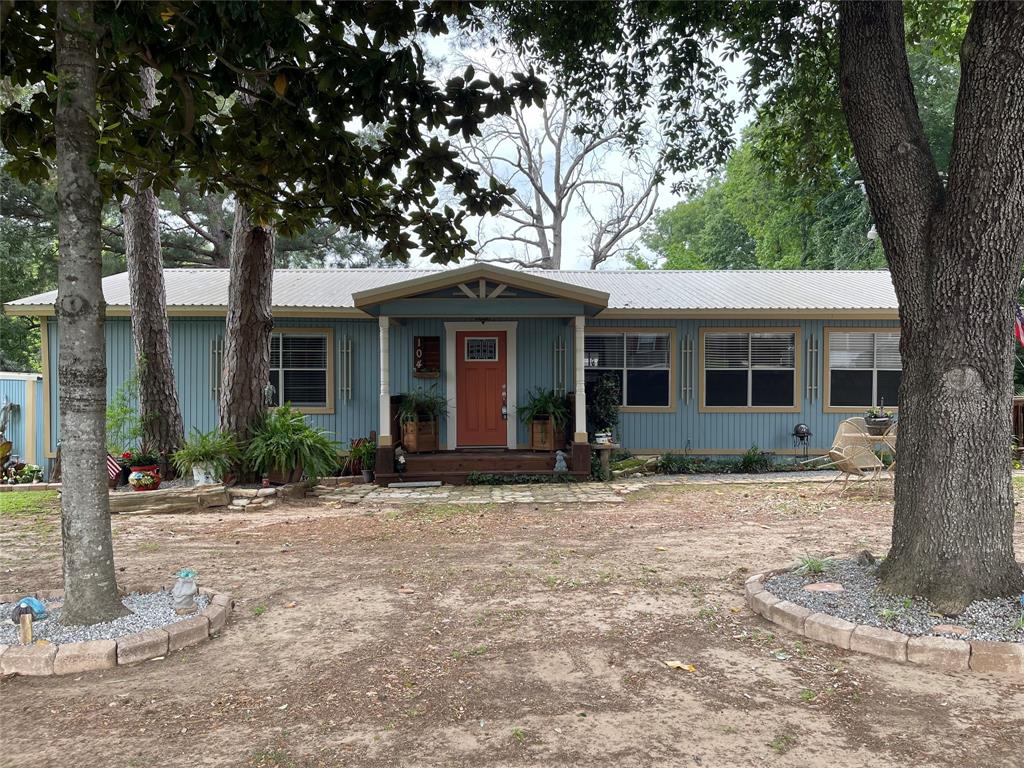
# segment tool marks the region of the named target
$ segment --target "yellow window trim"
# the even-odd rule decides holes
[[[327,402],[325,406],[315,406],[305,407],[293,406],[294,410],[306,415],[316,415],[333,414],[335,410],[334,375],[334,333],[332,328],[292,326],[275,326],[271,334],[282,334],[315,336],[322,335],[326,337],[327,374],[326,378]]]
[[[677,376],[677,330],[673,327],[630,327],[608,326],[593,326],[587,325],[584,330],[586,335],[612,335],[639,334],[667,334],[669,338],[669,404],[665,406],[629,406],[623,405],[619,407],[619,413],[671,413],[677,410],[676,388]]]
[[[831,396],[830,387],[830,367],[829,342],[831,333],[892,333],[901,334],[901,327],[897,326],[861,327],[826,326],[823,330],[823,377],[824,381],[823,394],[823,413],[858,414],[863,415],[871,406],[831,406],[830,401]],[[886,410],[898,412],[899,408],[895,406],[886,406]]]
[[[699,380],[698,413],[799,413],[802,409],[802,402],[800,386],[803,365],[801,339],[801,331],[800,327],[782,326],[705,326],[699,328],[698,348],[698,374]],[[794,406],[705,406],[705,337],[707,333],[794,333]]]

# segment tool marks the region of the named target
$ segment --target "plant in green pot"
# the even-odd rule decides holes
[[[416,390],[403,395],[397,409],[397,414],[402,430],[402,443],[406,451],[411,452],[437,451],[439,441],[439,421],[447,412],[447,402],[444,396],[432,390]]]
[[[368,439],[358,439],[351,442],[349,455],[354,465],[359,466],[361,470],[363,479],[367,483],[372,482],[374,472],[377,446],[375,441]]]
[[[553,390],[538,389],[529,393],[527,403],[518,408],[519,419],[530,427],[530,445],[533,450],[553,451],[564,447],[564,436],[569,417],[569,410],[567,400],[564,396],[559,395]]]
[[[205,485],[218,483],[241,458],[241,451],[233,435],[217,430],[203,433],[193,427],[192,433],[181,448],[172,455],[172,463],[179,474],[192,473],[195,485]]]
[[[285,404],[266,413],[262,419],[252,430],[252,435],[244,450],[244,460],[250,468],[279,484],[295,482],[305,475],[312,480],[328,475],[334,470],[337,464],[337,444],[329,438],[328,433],[309,425],[302,413]]]

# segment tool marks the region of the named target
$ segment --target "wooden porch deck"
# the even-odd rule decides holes
[[[385,486],[392,482],[415,481],[440,481],[446,484],[464,485],[469,475],[474,473],[504,475],[554,475],[555,452],[525,450],[494,449],[464,449],[426,453],[406,453],[406,471],[400,475],[394,472],[376,472],[376,483]],[[587,477],[590,473],[590,466],[577,468],[572,466],[570,449],[565,449],[567,463],[570,470],[569,474],[575,477]]]

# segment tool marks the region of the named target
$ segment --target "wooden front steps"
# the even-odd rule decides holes
[[[470,474],[523,475],[554,475],[555,453],[551,452],[498,449],[482,450],[463,450],[426,453],[406,454],[406,471],[400,475],[393,472],[376,472],[376,482],[381,486],[394,482],[413,481],[439,481],[449,484],[465,484]],[[590,466],[576,470],[570,465],[570,475],[585,477],[590,474]]]

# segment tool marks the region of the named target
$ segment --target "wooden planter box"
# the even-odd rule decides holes
[[[412,453],[438,451],[438,437],[437,422],[433,420],[406,421],[402,426],[402,443],[406,451]]]
[[[300,465],[289,471],[278,470],[276,469],[267,472],[267,477],[270,482],[276,485],[283,485],[300,481],[303,474],[303,467]]]
[[[531,434],[530,445],[532,450],[551,451],[559,450],[564,447],[564,435],[560,429],[556,429],[554,423],[549,419],[536,419],[531,421]]]

